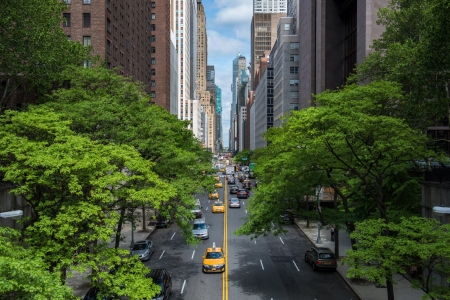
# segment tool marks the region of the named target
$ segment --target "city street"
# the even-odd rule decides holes
[[[276,237],[271,235],[253,240],[246,236],[237,236],[232,233],[241,226],[246,216],[247,199],[241,199],[241,208],[226,208],[227,220],[224,222],[224,214],[211,214],[211,207],[213,200],[209,201],[206,195],[199,195],[203,210],[203,214],[209,226],[209,240],[205,240],[197,247],[187,246],[179,232],[176,225],[166,229],[156,229],[151,237],[157,247],[153,257],[144,264],[150,268],[166,268],[172,276],[173,282],[173,291],[171,299],[211,300],[222,299],[270,299],[274,300],[303,299],[358,299],[336,272],[323,271],[313,272],[309,264],[305,263],[303,257],[305,252],[311,245],[309,241],[295,225],[284,225],[288,232],[284,235]],[[219,247],[223,247],[224,233],[224,223],[228,224],[227,236],[228,252],[226,252],[228,272],[221,274],[202,274],[202,256],[207,247],[211,247],[214,243]],[[224,188],[219,189],[220,200],[229,199],[228,189],[223,177]]]

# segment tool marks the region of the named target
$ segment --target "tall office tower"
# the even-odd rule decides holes
[[[237,98],[237,90],[240,83],[240,77],[242,70],[246,70],[246,58],[240,54],[239,53],[233,61],[232,78],[231,90],[232,92],[232,100],[230,112],[230,127],[232,126],[234,115],[238,115]],[[232,144],[230,144],[230,150],[238,150],[233,148]]]
[[[197,13],[197,69],[196,67],[197,78],[196,82],[197,86],[197,96],[200,100],[200,105],[207,117],[205,118],[206,122],[204,125],[207,138],[204,142],[205,147],[210,149],[211,151],[215,151],[216,132],[215,134],[216,121],[215,104],[211,96],[211,92],[207,90],[207,45],[206,22],[206,17],[201,0],[197,0],[197,4],[198,8]]]
[[[178,90],[179,107],[178,114],[178,118],[182,120],[190,120],[189,129],[193,131],[194,135],[199,139],[201,134],[201,116],[199,100],[195,98],[195,74],[193,71],[196,67],[196,55],[195,51],[197,31],[196,21],[197,13],[197,0],[174,0],[175,4],[174,12],[176,47],[178,55],[179,83]]]
[[[260,61],[264,54],[270,52],[276,40],[277,31],[277,26],[280,18],[286,16],[287,8],[287,0],[253,0],[253,15],[251,25],[251,81],[253,85],[253,91],[256,87],[255,76],[259,69]]]
[[[216,134],[219,147],[223,147],[223,134],[222,115],[222,95],[221,90],[217,85],[216,87],[216,104],[217,124],[217,132]]]
[[[216,111],[216,96],[215,73],[215,68],[211,65],[207,65],[206,82],[206,90],[209,94],[210,98],[208,102],[208,115],[211,119],[208,125],[208,133],[211,137],[208,146],[212,151],[216,150],[217,137],[216,128],[218,121]]]
[[[64,21],[62,25],[65,33],[69,38],[86,46],[92,46],[95,54],[105,61],[108,68],[120,68],[118,73],[125,76],[129,76],[145,85],[146,92],[151,94],[153,102],[172,112],[170,105],[173,88],[170,84],[171,68],[170,64],[173,51],[171,40],[172,29],[170,25],[170,18],[171,6],[170,2],[163,0],[155,0],[151,2],[143,0],[130,1],[125,4],[110,0],[102,1],[95,1],[87,0],[73,1],[65,0],[67,11],[63,13]],[[91,62],[85,62],[85,66],[89,66]]]
[[[294,18],[294,26],[299,44],[299,109],[311,106],[312,94],[317,94],[329,89],[334,89],[345,84],[347,76],[353,71],[355,63],[361,63],[370,52],[373,40],[379,38],[385,27],[376,24],[378,8],[387,6],[389,0],[350,0],[328,1],[324,0],[308,1],[288,0],[288,16]]]

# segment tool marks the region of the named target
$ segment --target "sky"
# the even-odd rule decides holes
[[[232,95],[231,91],[232,77],[232,62],[239,53],[245,57],[248,65],[250,61],[251,21],[253,10],[253,0],[201,0],[205,10],[206,19],[207,41],[208,53],[207,64],[215,66],[215,83],[222,91],[222,117],[223,139],[223,146],[228,148],[228,143],[230,123],[230,115]]]

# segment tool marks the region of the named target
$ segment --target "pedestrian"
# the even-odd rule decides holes
[[[331,227],[331,241],[334,241],[335,239],[335,235],[334,237],[335,233],[335,227],[333,224]]]

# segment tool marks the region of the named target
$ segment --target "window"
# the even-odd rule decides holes
[[[65,0],[64,2],[67,4],[71,4],[71,0]]]
[[[130,43],[127,39],[126,41],[126,50],[129,50],[130,48]]]
[[[156,36],[152,35],[154,36],[151,36],[151,42],[156,42]]]
[[[151,14],[151,19],[154,20],[156,19],[156,14],[154,13]]]
[[[91,46],[91,37],[89,36],[83,36],[83,46]]]
[[[156,48],[155,47],[151,47],[151,53],[156,53]]]
[[[108,39],[107,41],[107,45],[106,49],[108,54],[112,53],[111,52],[111,43]]]
[[[291,79],[290,82],[290,86],[298,86],[299,84],[299,80],[297,79]]]
[[[112,0],[106,0],[106,6],[109,11],[110,9],[110,1]]]
[[[151,80],[151,86],[156,86],[156,81],[155,80]]]
[[[293,74],[298,74],[298,67],[290,67],[290,73]]]
[[[69,40],[73,40],[71,38],[71,36],[67,36],[68,41]]]
[[[290,91],[290,98],[293,99],[297,99],[299,96],[299,92],[297,91]]]
[[[83,66],[84,64],[84,68],[90,68],[91,66],[91,61],[89,60],[85,60]]]
[[[63,27],[70,27],[71,25],[71,17],[70,13],[63,13]]]
[[[269,114],[273,114],[273,107],[267,107],[267,113]]]
[[[156,70],[155,69],[151,69],[151,75],[156,75]]]
[[[151,2],[151,8],[155,8],[156,7],[156,3],[155,2]]]
[[[151,64],[154,65],[156,64],[156,58],[152,58],[151,60]]]
[[[91,0],[83,0],[83,4],[91,4]]]
[[[299,43],[297,42],[291,42],[290,45],[290,49],[299,49]]]
[[[110,32],[111,32],[111,22],[109,18],[107,18],[107,31]]]
[[[284,30],[288,31],[289,29],[290,31],[290,24],[284,24]]]
[[[298,110],[299,108],[298,103],[290,103],[289,108],[291,110]]]
[[[155,24],[151,24],[151,31],[155,31],[156,29],[156,25]]]
[[[290,61],[296,62],[299,61],[299,55],[297,54],[290,54]]]
[[[154,98],[156,97],[156,92],[155,91],[151,91],[151,97]]]
[[[107,70],[108,69],[111,69],[111,63],[108,61],[106,65]]]
[[[83,13],[83,27],[90,27],[91,25],[91,17],[90,13]]]

